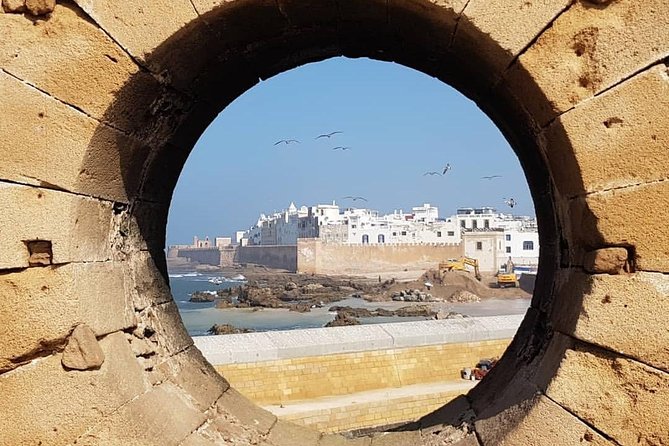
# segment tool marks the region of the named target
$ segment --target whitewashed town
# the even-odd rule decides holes
[[[517,268],[536,269],[539,258],[539,240],[536,219],[531,216],[519,216],[498,212],[494,207],[460,208],[449,217],[441,217],[438,208],[427,203],[414,207],[408,213],[400,209],[384,215],[375,210],[366,208],[342,208],[333,201],[332,203],[297,207],[293,202],[284,210],[267,215],[262,213],[250,229],[236,232],[234,237],[195,238],[192,245],[170,246],[170,257],[193,256],[196,250],[218,249],[224,251],[239,247],[293,247],[307,239],[330,245],[400,245],[459,246],[464,256],[477,259],[482,271],[495,272],[511,260]]]

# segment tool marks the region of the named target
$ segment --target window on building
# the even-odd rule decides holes
[[[404,236],[408,235],[407,234],[407,232],[405,231],[401,231],[401,235]]]
[[[379,234],[378,237],[378,242],[379,244],[383,244],[385,242],[385,238],[384,234]]]
[[[506,241],[511,241],[511,234],[506,234],[505,237]]]
[[[509,253],[510,255],[511,251],[511,247],[508,247],[507,245],[506,249],[506,253]]]
[[[362,237],[362,243],[364,244],[368,244],[369,242],[369,236],[366,234],[365,233]]]
[[[477,229],[478,226],[477,221],[478,220],[472,220],[472,229]]]
[[[485,219],[484,222],[484,227],[485,229],[489,229],[490,227],[490,223],[488,219]]]
[[[460,222],[460,226],[463,228],[466,228],[466,222],[465,220],[461,220]]]
[[[454,236],[455,234],[455,232],[453,231],[448,231],[447,234],[449,236]]]
[[[356,225],[354,224],[350,226],[352,227],[350,228],[355,229],[356,227]]]
[[[482,250],[483,248],[483,243],[481,242],[476,242],[476,250]]]
[[[442,237],[442,235],[441,231],[437,231],[437,237]]]
[[[523,250],[532,250],[534,249],[534,245],[533,241],[524,241],[523,244]]]
[[[397,232],[392,232],[392,235],[395,236],[397,235]]]

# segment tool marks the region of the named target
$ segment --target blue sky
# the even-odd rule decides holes
[[[335,201],[344,207],[354,204],[341,198],[348,195],[363,196],[369,200],[366,206],[385,212],[426,203],[437,205],[442,216],[452,215],[457,207],[493,206],[510,212],[503,202],[503,197],[514,197],[519,204],[513,210],[515,214],[534,215],[533,207],[524,175],[515,154],[497,128],[470,100],[440,81],[400,65],[366,59],[335,58],[297,68],[260,83],[238,98],[219,114],[199,140],[186,163],[173,197],[167,228],[167,243],[172,244],[191,242],[193,235],[228,236],[255,223],[259,214],[284,209],[292,200],[299,206]],[[422,176],[426,171],[439,170],[448,162],[453,169],[444,176]],[[298,139],[302,144],[273,146],[280,139]],[[344,131],[330,139],[314,140],[317,134]],[[338,145],[352,147],[348,152],[332,151]],[[503,175],[492,181],[479,179],[487,175]]]

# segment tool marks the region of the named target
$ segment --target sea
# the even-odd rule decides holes
[[[239,308],[217,309],[214,302],[208,303],[195,303],[189,302],[190,295],[197,291],[216,291],[240,286],[246,282],[239,277],[223,277],[220,273],[180,272],[169,275],[172,293],[186,328],[191,336],[203,336],[215,324],[229,324],[239,328],[244,328],[259,331],[285,330],[322,327],[335,317],[336,313],[328,311],[329,307],[336,305],[373,309],[380,308],[394,310],[410,304],[405,302],[368,302],[360,298],[350,297],[334,303],[327,304],[322,308],[313,308],[310,312],[304,313],[292,312],[286,309],[257,309]],[[498,299],[492,298],[480,302],[468,303],[448,303],[444,302],[430,303],[433,308],[456,312],[472,317],[502,315],[524,314],[530,304],[530,299]],[[405,322],[428,319],[424,317],[374,317],[370,318],[359,318],[360,324],[369,324],[395,322]],[[220,284],[209,282],[215,278]]]

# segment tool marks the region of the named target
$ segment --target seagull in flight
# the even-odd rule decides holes
[[[338,146],[331,149],[334,150],[340,150],[344,151],[349,150],[352,148],[350,147]]]
[[[295,143],[300,143],[300,141],[293,139],[283,139],[285,140],[281,140],[274,143],[274,146],[276,146],[280,144],[285,144],[287,145]]]
[[[504,201],[506,205],[507,205],[511,208],[512,208],[518,204],[514,198],[508,198],[510,199],[503,198]]]
[[[423,176],[429,176],[427,175],[433,176],[435,175],[442,176],[443,174],[437,171],[428,171],[423,174]]]
[[[495,178],[500,178],[503,176],[499,175],[493,175],[489,176],[484,176],[480,178],[483,179],[491,180]]]
[[[451,168],[450,163],[448,163],[444,166],[443,170],[442,175],[445,175],[450,169],[451,171]]]
[[[330,138],[335,135],[343,133],[342,131],[334,131],[334,132],[323,134],[318,135],[315,139],[328,138]]]
[[[342,198],[345,199],[350,199],[354,201],[356,201],[361,200],[366,202],[369,201],[365,198],[360,196],[346,196]]]

